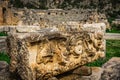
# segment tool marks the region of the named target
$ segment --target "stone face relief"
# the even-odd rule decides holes
[[[10,67],[9,67],[11,72],[16,72],[20,75],[23,80],[41,80],[47,79],[53,76],[64,73],[65,72],[73,69],[83,65],[87,63],[91,62],[99,58],[101,58],[105,56],[105,38],[104,40],[105,25],[101,24],[103,25],[100,24],[96,26],[97,22],[96,24],[91,24],[90,23],[91,27],[89,31],[89,26],[88,24],[86,27],[84,26],[81,28],[77,26],[74,25],[74,27],[70,26],[70,29],[66,28],[66,26],[65,25],[62,29],[60,28],[48,28],[42,29],[38,32],[30,33],[16,33],[9,35],[7,40],[8,44],[8,48],[9,54],[11,58]],[[86,28],[87,27],[88,27],[88,29]]]

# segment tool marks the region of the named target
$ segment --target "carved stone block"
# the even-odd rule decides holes
[[[16,72],[20,75],[23,80],[43,80],[57,75],[76,68],[83,65],[93,61],[97,59],[105,56],[105,41],[104,37],[105,29],[106,25],[103,23],[85,24],[80,26],[78,22],[78,25],[68,24],[70,25],[62,25],[58,27],[46,28],[40,29],[39,31],[26,33],[11,33],[8,37],[7,41],[8,47],[8,51],[11,59],[10,63],[10,67],[9,67],[11,72]]]

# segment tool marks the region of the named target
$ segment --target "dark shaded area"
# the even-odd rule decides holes
[[[3,19],[3,23],[6,23],[6,8],[3,7],[2,9]]]
[[[19,0],[10,0],[10,4],[14,6],[13,7],[19,8],[23,8],[24,7],[23,3]]]
[[[29,10],[29,8],[32,9],[47,9],[46,4],[45,6],[46,1],[44,0],[39,0],[38,4],[39,3],[40,3],[39,7],[35,7],[37,6],[35,4],[31,4],[31,2],[25,4],[20,0],[10,0],[10,4],[14,6],[12,7],[21,8],[27,7]],[[33,2],[34,2],[34,1],[33,0]]]

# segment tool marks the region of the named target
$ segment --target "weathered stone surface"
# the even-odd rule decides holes
[[[0,61],[0,71],[7,68],[8,66],[7,62],[3,61]]]
[[[76,80],[99,80],[101,78],[101,74],[103,71],[103,69],[99,67],[91,67],[92,69],[92,74],[89,76],[82,76]]]
[[[118,57],[114,57],[111,59],[102,66],[103,70],[104,68],[101,78],[101,80],[120,80],[120,58]]]
[[[0,6],[0,25],[4,24],[3,23],[3,19],[2,16],[3,18],[2,8]]]
[[[90,67],[92,68],[88,67],[88,69],[90,69],[92,71],[91,74],[87,75],[74,74],[74,73],[66,75],[64,75],[59,79],[62,80],[99,80],[101,78],[101,74],[103,71],[103,69],[99,67]],[[78,72],[81,72],[86,73],[83,71],[87,69],[84,68],[80,68],[83,70]]]
[[[93,70],[89,67],[85,66],[80,66],[82,67],[79,67],[75,69],[62,74],[56,76],[58,80],[75,80],[81,77],[82,76],[87,76],[91,75],[92,71]]]
[[[55,77],[53,77],[48,79],[49,80],[60,80]]]
[[[37,80],[35,79],[42,80],[47,79],[57,75],[76,68],[80,66],[93,61],[101,57],[104,57],[105,55],[105,42],[104,37],[105,27],[106,25],[102,23],[97,25],[97,22],[96,24],[78,25],[74,25],[74,23],[69,23],[69,25],[64,25],[53,27],[47,27],[40,29],[40,30],[33,33],[13,33],[8,36],[8,49],[11,60],[9,70],[14,73],[17,69],[17,72],[21,77],[24,80]],[[90,27],[88,26],[91,25]]]
[[[18,17],[20,18],[18,26],[19,25],[28,25],[41,26],[45,25],[46,26],[50,25],[53,26],[53,24],[58,24],[59,22],[59,24],[63,22],[74,21],[80,21],[82,23],[90,23],[99,22],[103,22],[107,24],[108,24],[107,18],[106,18],[105,14],[100,13],[96,12],[97,11],[93,9],[93,10],[88,9],[86,10],[79,9],[67,10],[57,9],[45,10],[41,10],[27,9],[23,9],[21,10],[15,10],[14,13],[17,14]]]
[[[16,25],[18,21],[18,18],[16,17],[15,16],[13,13],[12,9],[10,7],[9,0],[1,0],[0,3],[0,25]]]
[[[8,70],[8,64],[4,61],[0,61],[0,80],[12,80],[10,78],[10,74]]]
[[[0,24],[3,25],[5,25],[3,24],[7,22],[6,21],[7,15],[6,17],[7,13],[8,5],[8,1],[6,0],[2,0],[4,1],[0,1]]]
[[[84,76],[88,76],[92,74],[92,68],[86,66],[82,66],[80,67],[79,67],[71,71],[70,72],[70,73],[79,75]]]
[[[35,31],[40,30],[40,27],[38,26],[26,26],[22,25],[22,27],[20,26],[16,27],[16,31],[20,33],[29,32],[37,32]]]
[[[97,10],[93,9],[85,9],[87,10],[81,9],[75,9],[69,10],[55,9],[43,10],[27,9],[28,8],[21,9],[9,8],[11,7],[7,4],[9,4],[9,0],[4,0],[6,1],[2,0],[4,1],[0,1],[0,24],[3,25],[30,25],[43,27],[43,26],[47,27],[49,26],[53,26],[55,24],[59,24],[57,23],[61,24],[62,22],[66,23],[64,22],[73,21],[79,21],[79,22],[84,24],[85,23],[103,22],[107,24],[108,24],[107,18],[106,18],[105,14],[99,13],[98,14]],[[107,28],[109,28],[108,26]]]

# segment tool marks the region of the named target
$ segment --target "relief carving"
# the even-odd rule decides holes
[[[71,28],[69,31],[64,24],[63,31],[63,33],[60,28],[50,28],[42,29],[38,32],[30,33],[15,33],[8,37],[8,42],[10,45],[8,46],[11,58],[10,69],[12,73],[18,69],[18,73],[21,77],[24,80],[34,80],[39,79],[37,80],[43,79],[41,80],[47,79],[53,76],[64,73],[65,72],[76,68],[85,64],[93,61],[97,59],[105,56],[105,46],[104,31],[105,31],[103,27],[105,27],[106,26],[101,27],[101,25],[100,25],[96,27],[93,24],[91,28],[91,29],[85,27],[78,29],[76,28],[80,28],[78,26],[74,27],[71,26],[70,28]],[[75,31],[75,27],[77,30],[79,31]],[[12,56],[15,55],[17,56]]]

